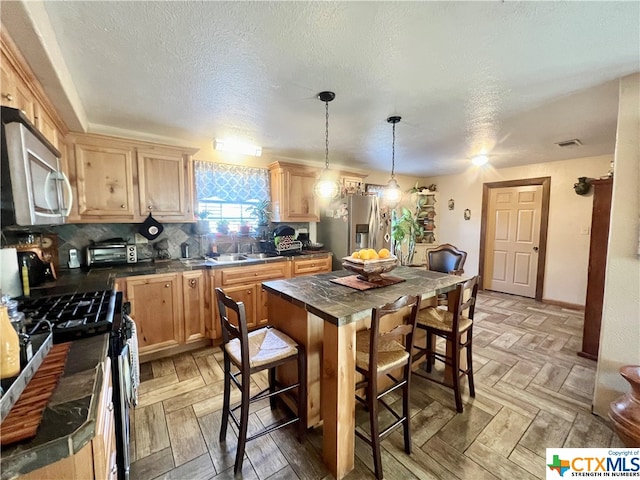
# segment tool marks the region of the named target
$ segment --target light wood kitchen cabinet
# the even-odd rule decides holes
[[[255,328],[267,323],[268,317],[267,295],[262,288],[261,282],[289,277],[289,261],[280,261],[257,265],[224,268],[212,270],[215,279],[212,283],[212,299],[215,299],[215,286],[223,289],[225,293],[236,301],[244,302],[248,328]],[[215,321],[218,322],[217,307],[215,313]]]
[[[117,479],[115,424],[114,408],[112,392],[113,390],[110,364],[110,360],[106,359],[102,366],[105,373],[103,380],[103,385],[98,406],[95,435],[92,441],[93,445],[93,459],[95,478],[100,479]]]
[[[97,222],[123,223],[142,222],[151,212],[157,220],[168,222],[193,221],[193,188],[192,155],[198,150],[179,147],[172,147],[101,135],[72,133],[67,138],[67,142],[74,146],[74,161],[70,169],[70,178],[77,191],[77,210],[79,222]]]
[[[175,216],[179,220],[193,220],[193,201],[192,182],[187,180],[192,178],[190,155],[179,151],[152,149],[137,149],[137,162],[140,194],[139,202],[141,214],[151,213],[161,217]]]
[[[76,184],[78,212],[81,218],[86,219],[93,217],[121,218],[125,217],[132,222],[136,213],[134,201],[133,159],[135,154],[133,148],[117,144],[95,144],[96,142],[77,140],[74,147],[75,157],[75,174],[72,178],[72,182]]]
[[[131,317],[135,320],[140,354],[149,353],[177,346],[184,343],[184,330],[182,312],[182,289],[180,273],[158,274],[133,277],[126,277],[126,301],[131,302]]]
[[[188,343],[214,336],[212,332],[210,302],[208,298],[207,280],[208,276],[206,270],[182,271],[182,287],[184,330],[184,342]]]
[[[43,88],[36,78],[33,72],[13,41],[8,35],[5,28],[0,28],[0,105],[20,109],[37,129],[65,156],[62,141],[68,129],[44,92]]]
[[[269,165],[271,184],[271,196],[273,216],[272,220],[276,222],[319,222],[319,205],[313,193],[313,188],[320,173],[320,169],[301,165],[275,162]]]
[[[293,259],[292,273],[294,277],[298,276],[332,272],[332,257],[328,254],[326,257],[312,258],[311,259],[297,258]]]

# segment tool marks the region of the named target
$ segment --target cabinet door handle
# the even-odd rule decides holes
[[[248,295],[251,295],[252,293],[251,289],[250,291],[249,289],[247,292]]]
[[[125,209],[123,208],[126,208],[126,205],[124,204],[122,204],[121,207],[121,208]]]
[[[166,285],[165,283],[165,288],[170,288],[170,284],[168,282]]]
[[[153,206],[152,205],[148,205],[148,210],[152,210],[153,208]]]
[[[14,101],[13,100],[13,98],[12,94],[8,93],[4,95],[5,99],[10,102]]]
[[[534,246],[533,249],[534,252],[538,252],[539,248],[538,246]]]
[[[189,285],[191,288],[195,288],[197,285],[197,280],[195,279],[190,279],[189,281]]]
[[[256,272],[255,271],[254,276],[258,276],[258,272]]]

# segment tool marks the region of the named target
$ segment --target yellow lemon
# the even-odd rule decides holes
[[[388,258],[390,255],[389,249],[383,248],[378,252],[379,257],[382,259]]]
[[[362,260],[368,260],[372,257],[370,257],[370,253],[368,249],[361,249],[359,253],[359,258]]]
[[[352,258],[359,259],[360,257],[360,252],[356,251],[354,251],[351,256]]]
[[[379,256],[375,249],[370,249],[368,250],[369,254],[369,259],[374,260],[380,259],[379,258]]]

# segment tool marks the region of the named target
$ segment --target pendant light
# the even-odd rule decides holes
[[[401,116],[392,116],[387,118],[387,122],[393,125],[392,157],[391,176],[384,190],[383,195],[386,202],[391,208],[395,208],[399,202],[402,194],[400,187],[394,175],[395,163],[395,132],[396,124],[401,121]]]
[[[333,175],[331,173],[329,169],[328,155],[329,149],[328,129],[329,123],[328,103],[335,98],[335,92],[325,91],[320,93],[316,96],[322,101],[325,102],[325,167],[314,187],[314,195],[319,198],[325,200],[331,200],[337,197],[340,192],[340,186]]]

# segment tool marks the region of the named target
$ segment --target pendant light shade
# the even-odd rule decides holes
[[[393,124],[392,156],[392,161],[391,176],[383,192],[383,197],[386,202],[391,208],[395,208],[401,199],[402,192],[394,174],[395,164],[395,126],[401,120],[401,116],[392,116],[387,118],[387,122]]]
[[[328,130],[329,122],[328,103],[335,98],[335,92],[325,91],[319,93],[317,97],[325,103],[325,167],[314,187],[314,195],[319,198],[325,200],[331,200],[337,197],[340,192],[340,186],[335,177],[329,170],[328,154],[329,148]]]

